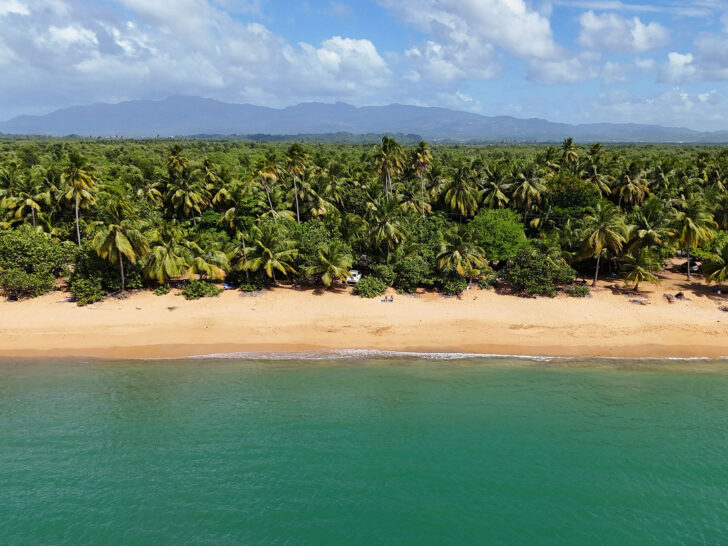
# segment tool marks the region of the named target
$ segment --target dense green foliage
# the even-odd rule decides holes
[[[353,293],[364,298],[374,298],[380,296],[385,293],[387,287],[386,283],[379,278],[374,276],[365,276],[354,286]]]
[[[182,294],[186,300],[194,300],[206,297],[213,297],[219,295],[222,291],[222,289],[208,282],[197,280],[193,280],[185,285],[182,290]]]
[[[49,273],[45,272],[35,273],[29,273],[24,270],[18,269],[8,269],[0,272],[0,286],[6,295],[12,299],[19,299],[23,297],[36,297],[54,289],[55,285],[53,276]]]
[[[230,283],[248,290],[280,281],[334,288],[342,286],[351,267],[364,272],[363,287],[381,283],[408,292],[431,287],[453,294],[469,281],[492,287],[492,270],[498,273],[498,288],[549,295],[573,277],[573,270],[597,277],[606,270],[630,275],[629,282],[653,281],[662,263],[679,252],[720,268],[728,224],[728,150],[722,148],[633,146],[627,147],[579,146],[568,138],[561,146],[404,146],[390,137],[377,144],[305,144],[208,141],[58,140],[0,141],[0,269],[58,277],[72,271],[68,284],[79,303],[94,301],[119,291],[193,280]],[[18,292],[31,296],[48,283],[35,279],[39,288]]]

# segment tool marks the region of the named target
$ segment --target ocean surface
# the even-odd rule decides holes
[[[50,361],[0,361],[0,544],[459,544],[728,544],[728,361],[540,361],[500,358],[421,359],[414,357],[348,355],[346,359],[254,360],[234,358],[112,362]]]

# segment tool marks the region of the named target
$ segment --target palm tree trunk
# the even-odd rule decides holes
[[[688,248],[687,251],[687,280],[690,281],[691,279],[691,261],[690,248]]]
[[[244,258],[244,262],[247,266],[247,250],[245,238],[244,234],[241,233],[242,240],[243,246]],[[249,272],[246,266],[245,270],[246,282],[250,281],[249,280]]]
[[[300,220],[299,203],[297,185],[297,181],[296,176],[293,176],[294,187],[294,191],[296,206],[297,221],[299,225],[301,222]]]
[[[387,201],[388,203],[389,199],[390,187],[391,181],[391,177],[389,169],[386,169],[385,174],[385,193]]]
[[[34,229],[36,226],[36,220],[35,209],[31,208],[32,218],[32,222]]]
[[[75,217],[77,236],[78,246],[80,249],[81,245],[80,231],[79,216],[79,195],[80,194],[76,193],[75,200]]]
[[[274,221],[277,225],[277,220],[275,212],[273,207],[271,198],[270,193],[267,187],[266,186],[266,191],[267,197],[271,211],[271,213],[274,219]]]
[[[596,266],[594,280],[592,286],[592,287],[596,287],[597,282],[598,278],[600,263],[601,254],[600,253],[597,257],[597,261]]]
[[[421,193],[422,214],[423,218],[425,218],[425,212],[424,193],[424,181],[423,174],[424,173],[420,172]]]
[[[125,290],[125,277],[123,261],[123,256],[120,250],[118,251],[119,257],[120,268],[121,280],[121,294],[123,294]]]

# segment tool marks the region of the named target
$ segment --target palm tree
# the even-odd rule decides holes
[[[641,203],[649,193],[649,182],[646,177],[646,173],[640,166],[631,161],[622,171],[617,180],[614,190],[619,197],[619,205],[623,202],[629,205],[633,205]]]
[[[488,208],[501,208],[506,207],[509,201],[508,194],[512,186],[510,179],[510,175],[504,167],[498,166],[495,170],[489,173],[486,179],[484,188],[481,192],[481,200],[483,205]]]
[[[320,275],[321,280],[326,287],[330,287],[335,280],[346,280],[349,274],[349,270],[352,266],[353,258],[346,245],[341,240],[334,240],[319,248],[313,263],[306,271],[306,276]]]
[[[440,252],[436,258],[438,268],[444,272],[453,272],[462,277],[466,277],[470,280],[488,268],[488,263],[482,249],[473,242],[471,233],[468,226],[460,224],[454,226],[444,234]]]
[[[691,281],[691,249],[698,247],[712,240],[715,234],[714,229],[718,228],[712,216],[707,210],[705,202],[698,196],[694,196],[687,200],[682,211],[678,212],[675,223],[675,229],[679,244],[681,249],[687,251],[687,280]]]
[[[43,189],[38,181],[34,181],[29,177],[17,179],[14,187],[10,191],[10,198],[8,201],[11,207],[14,211],[15,216],[18,220],[25,218],[30,214],[33,227],[37,226],[36,218],[36,214],[40,212],[43,205],[49,206],[51,202],[51,198],[50,191]]]
[[[570,137],[564,139],[562,143],[561,149],[562,153],[561,156],[562,164],[567,166],[578,161],[578,149],[574,143],[574,139]]]
[[[169,181],[166,200],[172,208],[174,210],[186,217],[192,216],[193,223],[197,223],[193,214],[202,214],[202,209],[208,205],[209,201],[209,193],[200,180],[193,173],[188,170],[184,170],[180,175]]]
[[[377,148],[375,155],[375,163],[377,172],[385,177],[385,194],[388,201],[392,193],[392,177],[401,173],[404,167],[404,160],[402,147],[392,138],[386,136],[383,137],[381,146]]]
[[[649,248],[639,248],[624,257],[623,271],[626,271],[625,280],[625,285],[630,282],[634,282],[634,290],[639,292],[639,286],[640,282],[649,282],[655,284],[660,284],[660,279],[652,272],[660,270],[660,262],[654,254]]]
[[[293,180],[297,222],[301,224],[299,205],[299,201],[297,179],[304,174],[306,167],[307,154],[301,145],[297,143],[293,143],[289,148],[286,155],[288,166],[288,170]]]
[[[401,210],[395,202],[386,202],[372,210],[369,221],[370,235],[377,248],[385,247],[387,255],[401,243],[404,238],[404,233],[400,224],[401,214]]]
[[[432,154],[426,142],[421,141],[413,153],[413,167],[419,178],[421,193],[422,213],[422,217],[425,218],[425,198],[424,175],[429,168],[432,162]]]
[[[714,252],[710,256],[703,264],[703,271],[706,276],[706,281],[711,282],[722,283],[728,280],[728,244],[722,244],[716,248]]]
[[[672,210],[667,210],[662,200],[653,196],[640,206],[634,210],[630,216],[630,242],[628,246],[630,248],[637,246],[643,247],[658,246],[664,245],[668,238],[672,237],[673,233],[672,224]]]
[[[461,218],[474,215],[478,208],[478,183],[477,174],[468,164],[462,164],[457,169],[451,181],[446,185],[445,190],[444,201],[453,212],[458,212]]]
[[[93,248],[102,259],[108,260],[112,264],[119,262],[121,282],[121,294],[125,291],[124,257],[132,263],[136,263],[137,259],[143,257],[148,251],[148,244],[142,233],[135,222],[134,216],[131,212],[129,205],[123,202],[110,203],[104,213],[105,217],[101,228],[94,237],[92,243]]]
[[[296,272],[292,264],[298,255],[298,251],[293,241],[285,237],[283,233],[274,225],[267,224],[255,233],[254,245],[251,249],[251,257],[243,267],[251,271],[264,271],[266,275],[276,282],[275,272],[279,271],[285,275]]]
[[[95,198],[92,192],[96,183],[95,179],[88,168],[86,160],[79,154],[72,151],[69,155],[69,163],[62,173],[61,178],[61,182],[65,187],[62,197],[64,200],[74,202],[75,210],[75,221],[78,246],[81,247],[80,226],[80,208],[86,208],[95,202]]]
[[[165,163],[168,173],[168,178],[170,182],[180,177],[187,168],[189,161],[181,155],[182,151],[182,147],[176,144],[171,147],[171,149]]]
[[[180,277],[186,273],[189,256],[189,251],[186,245],[187,241],[184,233],[178,226],[171,224],[163,224],[150,235],[150,249],[141,262],[142,270],[147,278],[155,280],[160,284],[168,283],[170,279]]]
[[[602,196],[610,195],[612,191],[611,185],[612,181],[612,177],[600,171],[599,165],[595,163],[591,163],[586,168],[580,172],[580,177],[587,182],[595,186],[599,191]]]
[[[512,196],[516,204],[524,210],[530,208],[532,204],[541,202],[542,195],[546,190],[546,188],[541,171],[536,168],[532,165],[527,165],[516,173],[513,188]]]
[[[603,249],[610,249],[615,252],[619,251],[625,242],[626,227],[619,208],[607,202],[597,204],[593,213],[584,219],[584,228],[582,232],[586,246],[591,252],[592,256],[596,258],[595,276],[592,286],[596,286],[599,270],[601,257]]]
[[[271,197],[271,189],[270,184],[278,180],[278,171],[274,162],[266,158],[266,159],[259,161],[255,170],[254,180],[259,181],[265,190],[271,214],[276,224],[277,222],[276,214]]]

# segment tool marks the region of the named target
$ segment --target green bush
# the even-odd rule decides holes
[[[49,273],[55,277],[61,276],[66,273],[68,264],[73,263],[77,250],[76,246],[69,242],[58,243],[54,242],[45,235],[35,232],[31,226],[24,225],[12,230],[0,231],[0,270],[16,269],[31,273]]]
[[[251,281],[242,283],[239,285],[239,289],[243,292],[247,292],[249,293],[261,291],[263,287],[263,283],[261,281],[256,279]]]
[[[467,287],[467,282],[465,278],[459,277],[447,277],[442,283],[442,293],[449,296],[456,296],[464,291]]]
[[[385,293],[387,286],[380,278],[371,275],[362,278],[354,287],[353,293],[364,298],[375,298]]]
[[[486,258],[492,262],[498,262],[512,258],[523,248],[529,247],[524,227],[519,214],[509,209],[482,209],[469,224],[475,244],[483,248]]]
[[[431,276],[432,272],[430,267],[426,260],[420,256],[406,258],[395,265],[396,279],[395,277],[394,286],[407,293],[414,293],[419,286],[432,286],[433,282]]]
[[[586,285],[571,285],[567,287],[564,290],[567,295],[571,297],[580,298],[587,297],[590,293],[590,287]]]
[[[555,263],[547,256],[541,252],[522,249],[508,264],[501,272],[501,278],[510,284],[515,289],[531,295],[543,295],[555,298],[557,284],[565,284],[573,281],[575,273],[568,265],[562,262]]]
[[[53,276],[49,272],[35,273],[27,273],[26,271],[18,269],[8,269],[0,274],[0,287],[8,298],[20,299],[24,297],[36,297],[53,290],[55,285]]]
[[[478,279],[478,284],[481,289],[490,290],[495,286],[498,281],[497,275],[493,272],[491,272],[483,276]]]
[[[154,290],[154,294],[158,296],[162,296],[167,294],[171,291],[170,290],[169,286],[165,285],[161,285]]]
[[[70,281],[69,288],[72,295],[76,300],[77,306],[83,306],[103,300],[107,296],[109,292],[104,289],[102,280],[100,276],[84,277],[79,276]]]
[[[182,294],[186,300],[194,300],[206,297],[213,297],[218,295],[224,290],[208,282],[198,280],[194,280],[186,284],[182,290]]]
[[[72,288],[79,279],[88,279],[98,286],[92,292],[96,294],[103,293],[102,299],[105,295],[119,291],[121,287],[119,268],[118,264],[112,264],[106,260],[102,260],[87,242],[77,254],[73,272],[70,278],[69,284]],[[138,289],[143,288],[144,284],[140,266],[136,264],[125,263],[126,289]],[[89,285],[82,283],[84,293]]]
[[[375,276],[385,283],[386,286],[393,286],[395,282],[397,276],[394,267],[390,265],[386,264],[379,264],[372,266],[372,271]]]

